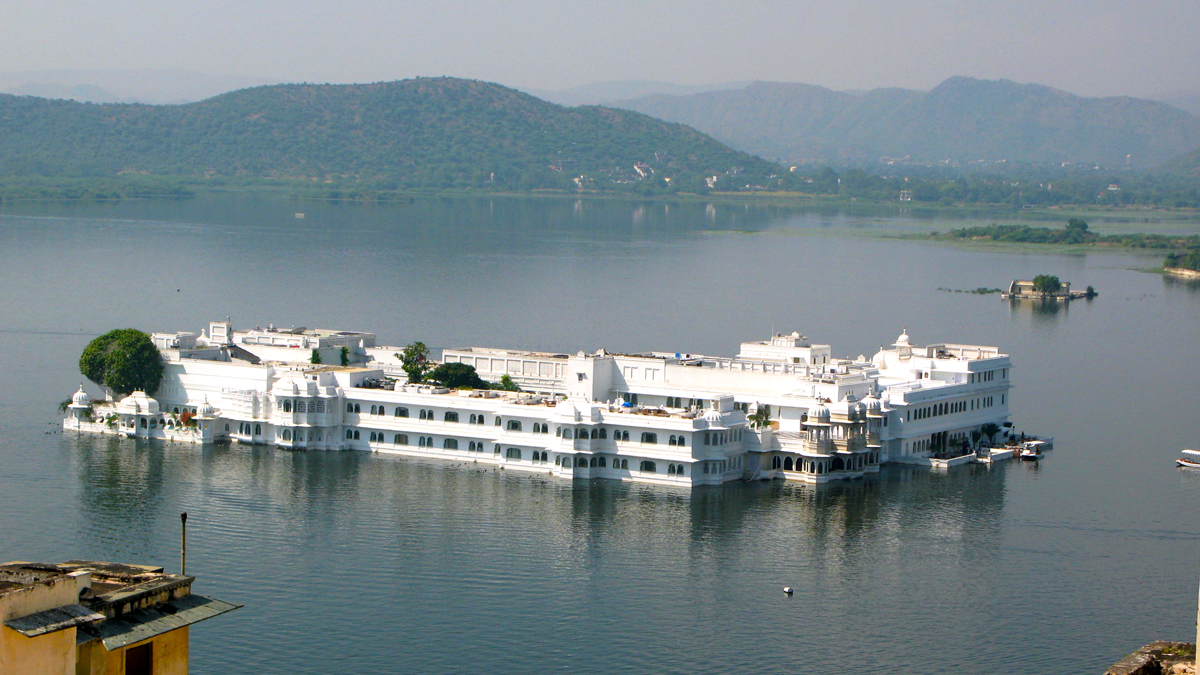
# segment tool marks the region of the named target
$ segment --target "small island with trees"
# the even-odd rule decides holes
[[[1092,286],[1088,286],[1086,291],[1071,291],[1069,282],[1061,281],[1056,275],[1039,274],[1031,280],[1016,280],[1012,281],[1007,291],[1001,294],[1002,299],[1028,299],[1058,301],[1067,301],[1080,298],[1095,298],[1098,294]]]
[[[1169,254],[1164,260],[1163,265],[1164,271],[1169,274],[1193,278],[1200,278],[1200,247],[1193,248],[1186,252],[1182,252]]]

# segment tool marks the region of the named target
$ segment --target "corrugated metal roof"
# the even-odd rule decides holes
[[[101,620],[105,618],[102,614],[97,613],[88,608],[78,604],[71,604],[4,621],[5,625],[27,637],[34,637]]]
[[[105,620],[101,623],[84,627],[78,632],[77,643],[101,638],[106,649],[112,650],[146,640],[167,632],[237,609],[243,606],[193,594],[158,605],[153,607],[124,614],[118,618]]]

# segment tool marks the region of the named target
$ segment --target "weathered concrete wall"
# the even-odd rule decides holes
[[[1105,675],[1195,675],[1196,646],[1190,643],[1158,641],[1150,644],[1127,656],[1107,670]]]

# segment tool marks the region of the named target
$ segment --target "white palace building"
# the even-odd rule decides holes
[[[604,352],[564,354],[473,348],[444,350],[441,360],[472,365],[483,379],[496,382],[507,374],[523,391],[457,390],[407,383],[395,347],[376,346],[373,333],[298,328],[237,331],[228,321],[211,323],[206,332],[152,335],[165,363],[164,378],[153,399],[140,391],[120,400],[93,404],[81,386],[69,407],[64,429],[172,441],[265,444],[287,449],[358,450],[473,461],[567,478],[603,478],[688,486],[721,484],[728,481],[780,478],[817,484],[877,472],[882,462],[928,463],[933,454],[959,454],[983,424],[1006,426],[1011,360],[994,347],[956,344],[912,345],[906,331],[870,359],[834,359],[829,345],[813,344],[797,332],[743,345],[734,359],[675,353],[613,354]],[[756,430],[747,421],[762,406],[769,406],[770,424]]]

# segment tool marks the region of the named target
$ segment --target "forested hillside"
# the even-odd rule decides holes
[[[384,186],[483,187],[575,187],[575,178],[601,183],[672,182],[701,185],[705,175],[762,176],[778,172],[779,166],[734,150],[684,125],[660,121],[635,112],[595,107],[565,108],[496,84],[450,78],[429,78],[363,85],[279,85],[240,90],[188,105],[93,104],[0,94],[0,175],[103,176],[129,172],[168,176],[253,176],[303,178],[351,178]]]

